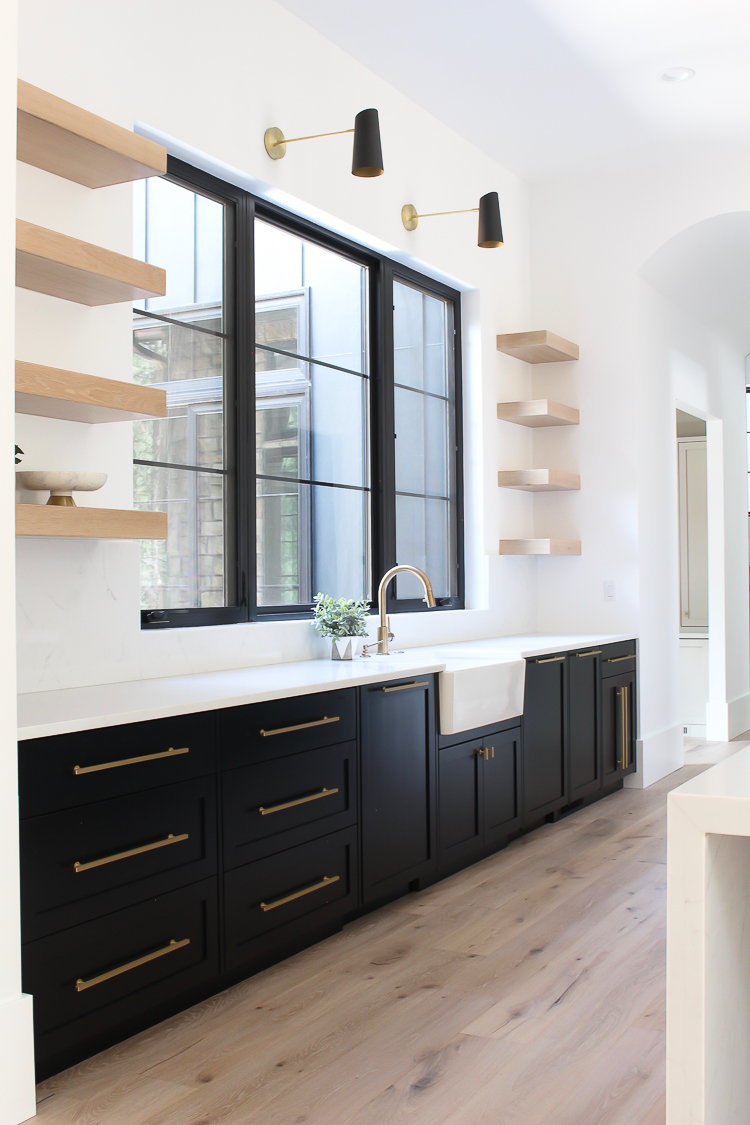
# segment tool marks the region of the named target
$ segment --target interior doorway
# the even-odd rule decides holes
[[[679,620],[680,676],[680,713],[684,734],[689,737],[706,738],[706,707],[709,691],[708,517],[707,500],[707,438],[705,421],[677,408],[676,416],[679,498],[680,614]]]

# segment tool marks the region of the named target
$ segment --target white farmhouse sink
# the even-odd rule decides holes
[[[452,734],[493,724],[522,715],[523,708],[525,673],[525,660],[513,652],[494,654],[483,652],[457,651],[458,646],[441,645],[409,650],[408,656],[416,655],[444,663],[444,670],[439,672],[440,734]]]

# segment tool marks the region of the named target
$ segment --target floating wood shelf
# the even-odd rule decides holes
[[[67,507],[42,504],[20,504],[16,505],[16,536],[84,538],[133,539],[157,539],[162,540],[167,538],[167,517],[166,513],[125,510],[112,510],[87,507]]]
[[[497,350],[533,364],[576,360],[580,357],[578,345],[559,337],[548,330],[498,335]]]
[[[114,422],[166,416],[166,394],[165,390],[19,361],[15,363],[15,408],[18,413],[89,423]]]
[[[581,541],[557,539],[517,539],[515,540],[500,540],[499,545],[499,554],[504,555],[557,555],[572,556],[581,554]]]
[[[505,402],[497,404],[497,415],[499,419],[534,428],[541,427],[548,427],[579,424],[579,413],[578,409],[544,399],[516,402]]]
[[[165,270],[18,219],[16,223],[16,284],[21,287],[90,306],[137,300],[145,297],[162,296],[167,292]]]
[[[580,490],[580,476],[576,474],[545,468],[519,470],[498,472],[498,486],[506,488],[510,488],[532,492],[546,492]]]
[[[18,80],[17,155],[19,160],[91,188],[96,188],[165,174],[167,154],[163,147],[25,82]]]

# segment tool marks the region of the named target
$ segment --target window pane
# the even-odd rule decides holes
[[[259,606],[306,605],[318,591],[341,597],[363,597],[368,593],[369,473],[368,436],[369,381],[366,376],[367,336],[367,269],[346,258],[259,220],[256,226],[256,407],[257,535],[257,597]],[[345,489],[310,486],[310,481],[349,486]],[[332,368],[308,361],[311,355],[325,360]]]
[[[437,597],[454,597],[458,588],[456,553],[455,409],[453,351],[453,303],[394,280],[394,369],[396,386],[394,390],[396,496],[396,547],[398,563],[416,565],[428,574]],[[398,576],[396,590],[397,600],[423,598],[422,585],[414,578]]]
[[[168,537],[166,541],[141,541],[141,605],[142,609],[211,608],[224,606],[224,566],[223,475],[139,465],[134,465],[134,506],[137,510],[166,512],[168,517]]]

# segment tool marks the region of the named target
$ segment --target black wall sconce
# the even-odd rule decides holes
[[[478,208],[422,214],[418,214],[413,205],[408,204],[403,207],[401,213],[402,223],[406,230],[411,231],[416,229],[420,218],[431,217],[462,213],[479,213],[477,245],[482,248],[494,248],[503,245],[503,238],[498,193],[491,192],[483,195],[480,199]]]
[[[377,109],[369,108],[358,113],[355,118],[354,128],[340,131],[293,138],[285,138],[281,130],[275,127],[267,129],[264,136],[265,147],[268,154],[274,160],[282,159],[286,154],[286,145],[293,142],[351,133],[354,133],[352,168],[352,174],[359,177],[368,178],[379,176],[384,173],[378,113]]]

